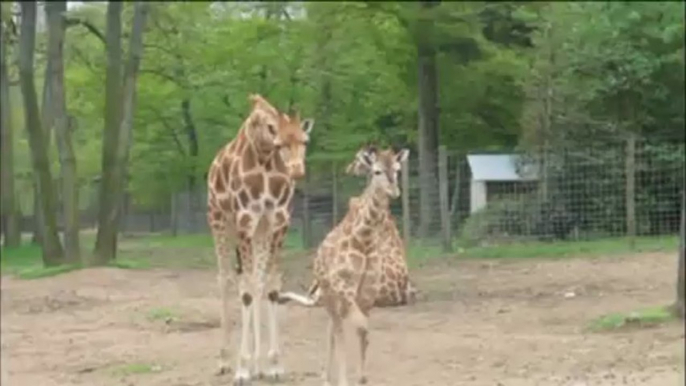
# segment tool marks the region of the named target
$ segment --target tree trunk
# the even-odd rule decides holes
[[[61,174],[62,204],[64,220],[64,237],[66,261],[75,263],[80,261],[79,225],[78,187],[76,161],[71,136],[71,124],[66,109],[64,81],[64,66],[63,53],[65,30],[65,22],[63,14],[66,10],[66,1],[46,2],[46,18],[48,25],[49,38],[48,43],[48,64],[50,71],[50,96],[53,121],[58,149],[61,168]]]
[[[184,124],[184,128],[189,142],[188,154],[190,159],[190,171],[188,177],[188,187],[190,192],[194,192],[196,185],[196,170],[197,166],[196,164],[199,153],[199,146],[196,126],[195,125],[191,111],[191,106],[190,97],[185,97],[182,101],[181,106],[182,116]]]
[[[45,69],[42,95],[41,112],[41,121],[47,150],[49,155],[52,133],[51,129],[54,122],[53,106],[51,100],[51,93],[50,89],[51,85],[50,58],[48,57]],[[37,176],[36,176],[33,183],[34,193],[34,225],[32,243],[42,245],[42,239],[45,224],[40,207],[41,203],[39,195]]]
[[[418,27],[419,38],[417,42],[418,62],[418,84],[419,104],[418,108],[419,122],[419,163],[420,185],[420,220],[419,237],[426,237],[436,229],[438,217],[434,214],[438,209],[438,194],[436,181],[438,136],[438,92],[436,54],[433,38],[433,21],[424,16],[420,21]],[[437,1],[425,2],[420,3],[421,11],[425,12],[438,5]]]
[[[116,257],[118,227],[121,217],[121,208],[127,164],[132,135],[136,80],[143,49],[142,38],[149,5],[143,2],[135,2],[133,22],[129,51],[129,55],[122,83],[121,62],[121,5],[111,1],[108,5],[107,40],[108,68],[106,90],[106,120],[103,147],[103,174],[100,197],[99,223],[95,251],[95,264],[105,264]]]
[[[8,39],[8,31],[6,31],[3,23],[0,41],[0,105],[1,125],[0,129],[1,133],[0,146],[0,182],[2,205],[2,221],[5,247],[15,247],[20,245],[21,241],[21,232],[15,196],[14,179],[13,131],[9,90],[9,84],[7,64],[7,52],[6,42]],[[5,15],[1,15],[3,20]]]
[[[685,297],[686,287],[686,227],[686,188],[682,188],[681,218],[680,231],[679,256],[677,274],[677,299],[674,307],[676,315],[683,319],[686,313]]]
[[[20,85],[23,97],[25,119],[31,152],[33,168],[38,178],[38,191],[40,199],[40,208],[45,223],[42,246],[43,261],[46,266],[54,266],[63,263],[63,252],[60,240],[57,232],[55,200],[52,187],[52,179],[48,159],[46,140],[41,124],[35,88],[33,66],[36,26],[36,2],[20,2],[22,19],[19,47],[19,65]]]
[[[149,2],[135,2],[133,22],[129,47],[129,55],[124,72],[122,95],[122,114],[121,125],[119,129],[119,136],[117,156],[117,185],[115,203],[117,203],[116,210],[115,252],[116,255],[116,238],[118,229],[122,216],[122,209],[125,193],[125,188],[128,184],[128,162],[133,136],[133,123],[136,100],[136,86],[138,73],[143,50],[143,35],[146,20],[149,9]]]
[[[108,2],[106,40],[107,62],[105,93],[105,122],[103,136],[102,159],[102,170],[99,195],[98,224],[94,254],[93,265],[105,265],[116,257],[117,215],[119,204],[117,192],[117,161],[120,125],[122,120],[122,58],[121,35],[121,17],[123,4],[119,2]]]

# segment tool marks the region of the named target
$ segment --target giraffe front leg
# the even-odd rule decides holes
[[[254,263],[254,269],[251,274],[254,291],[254,298],[255,302],[252,309],[254,341],[253,350],[253,374],[255,377],[262,378],[263,374],[261,365],[262,359],[261,351],[262,347],[261,337],[262,307],[264,300],[265,291],[267,284],[265,281],[267,275],[270,255],[269,245],[264,239],[260,238],[253,244],[255,260]]]
[[[229,276],[220,271],[218,277],[218,282],[220,291],[221,303],[221,325],[222,335],[220,345],[220,354],[218,367],[216,375],[222,375],[227,374],[232,370],[229,363],[230,357],[230,343],[231,337],[229,316],[230,314],[230,309],[229,296],[230,298]]]
[[[237,369],[234,378],[234,385],[239,386],[248,385],[251,379],[250,366],[252,356],[250,351],[251,323],[255,306],[259,304],[259,297],[256,297],[256,288],[253,275],[253,255],[252,240],[243,233],[239,231],[239,245],[237,251],[240,253],[238,270],[239,272],[239,294],[241,306],[241,334],[240,345]]]
[[[270,242],[269,248],[270,258],[267,267],[268,276],[266,286],[268,302],[267,307],[267,313],[269,333],[269,343],[267,377],[273,381],[278,381],[283,379],[285,371],[280,361],[281,352],[279,343],[279,325],[278,312],[279,308],[278,301],[282,283],[282,277],[279,271],[279,265],[280,253],[283,243],[284,238],[288,228],[285,222],[280,223],[277,219],[274,224],[278,227],[273,233]],[[280,219],[287,222],[287,213],[283,213]]]
[[[215,250],[218,266],[218,274],[217,278],[220,293],[221,305],[221,335],[219,359],[218,369],[215,375],[223,375],[228,373],[232,370],[229,363],[230,357],[230,342],[231,338],[230,323],[230,286],[231,276],[230,249],[228,239],[223,228],[216,228],[213,233],[215,245]]]
[[[269,337],[268,366],[266,372],[266,376],[273,381],[279,381],[283,379],[285,372],[280,361],[279,329],[278,308],[278,304],[280,285],[281,279],[279,273],[273,272],[269,276],[268,282],[267,317],[268,321]]]
[[[257,272],[253,275],[254,303],[252,309],[253,335],[254,340],[253,345],[252,375],[257,378],[262,378],[261,363],[261,312],[263,299],[264,285],[263,286],[261,275]]]
[[[250,342],[252,307],[254,307],[251,282],[246,274],[241,274],[239,280],[239,291],[241,303],[241,335],[238,362],[234,379],[234,385],[239,386],[249,385],[251,378],[249,367],[251,361]]]

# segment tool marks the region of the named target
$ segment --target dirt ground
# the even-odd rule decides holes
[[[647,254],[591,259],[497,261],[459,261],[451,264],[437,263],[413,271],[414,278],[426,297],[412,307],[378,310],[372,313],[368,369],[369,385],[417,386],[487,385],[491,386],[548,385],[635,385],[674,386],[684,384],[684,330],[678,323],[623,332],[593,333],[584,329],[591,319],[610,312],[624,312],[668,303],[673,299],[676,259],[673,254]],[[231,375],[214,376],[220,335],[218,290],[213,270],[151,270],[91,269],[33,281],[2,277],[2,386],[137,385],[154,386],[231,385]],[[326,315],[322,309],[304,309],[289,305],[281,308],[284,364],[288,373],[283,385],[322,385],[319,375],[323,362]],[[309,276],[302,261],[287,266],[287,274],[305,285]],[[298,289],[297,283],[288,283],[288,287]]]

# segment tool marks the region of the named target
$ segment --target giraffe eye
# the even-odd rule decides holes
[[[271,135],[276,135],[276,129],[274,125],[272,124],[268,124],[267,127]]]
[[[382,173],[383,172],[379,170],[375,170],[374,173],[376,175],[381,175]]]

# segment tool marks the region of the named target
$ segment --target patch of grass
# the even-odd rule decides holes
[[[595,332],[620,330],[633,327],[650,327],[666,323],[677,319],[669,307],[653,307],[625,314],[623,313],[615,313],[603,316],[592,321],[589,326],[590,330]]]
[[[0,267],[2,274],[6,274],[15,275],[22,279],[35,279],[53,276],[75,270],[81,268],[81,264],[73,264],[50,267],[44,267],[43,265],[40,246],[32,244],[27,244],[14,248],[3,248],[0,260]]]
[[[120,248],[117,260],[125,263],[113,263],[115,267],[133,269],[142,269],[154,267],[164,268],[199,269],[211,269],[216,267],[216,260],[213,240],[211,234],[187,234],[175,236],[160,234],[137,237],[123,238],[119,244]],[[305,251],[302,247],[302,240],[297,231],[293,231],[288,234],[284,243],[283,259],[288,259],[293,255],[302,255]]]
[[[27,280],[34,279],[49,277],[73,271],[82,268],[82,265],[78,264],[71,264],[67,265],[63,265],[52,267],[42,267],[42,266],[27,268],[18,272],[17,275],[19,278]]]
[[[423,240],[413,239],[407,250],[408,264],[413,268],[437,258],[503,259],[508,258],[560,258],[580,256],[592,257],[622,254],[667,251],[677,251],[679,239],[675,236],[667,237],[637,237],[633,249],[627,238],[611,238],[582,241],[524,242],[480,247],[460,248],[460,244],[454,243],[452,253],[443,252],[441,240],[436,238]],[[212,236],[207,233],[186,235],[148,235],[141,237],[127,237],[121,239],[117,259],[107,266],[124,269],[174,268],[187,269],[191,268],[211,269],[216,266]],[[22,278],[31,279],[46,277],[72,271],[81,267],[77,265],[44,268],[41,259],[41,249],[38,245],[27,244],[17,248],[3,248],[0,261],[2,274],[16,275]],[[286,261],[312,251],[304,250],[300,232],[294,228],[286,237],[283,256]],[[85,257],[90,254],[90,250],[84,250],[81,255]],[[83,246],[88,240],[85,236]]]
[[[20,271],[30,269],[42,267],[41,251],[41,247],[37,245],[30,244],[12,248],[3,248],[0,259],[0,269],[3,274],[16,274]]]
[[[432,259],[443,257],[451,257],[471,259],[496,259],[549,258],[588,257],[609,256],[619,254],[671,251],[677,251],[679,241],[677,236],[664,236],[662,237],[640,237],[635,239],[635,244],[633,249],[628,238],[621,237],[590,240],[542,242],[542,241],[519,242],[508,244],[479,247],[462,248],[454,242],[453,247],[453,253],[448,253],[443,251],[441,239],[413,240],[407,250],[408,263],[411,267],[420,265]]]
[[[114,261],[109,263],[108,266],[116,268],[125,269],[147,269],[151,268],[150,261],[140,258],[118,258]]]
[[[162,321],[169,322],[179,320],[180,318],[179,312],[165,307],[156,308],[152,309],[147,312],[146,317],[149,321]]]
[[[583,255],[592,256],[632,253],[641,253],[678,250],[678,237],[672,236],[670,237],[644,237],[636,238],[634,248],[631,247],[629,239],[621,237],[593,240],[546,242],[533,242],[483,247],[468,248],[458,254],[459,257],[472,258],[529,258],[533,257],[556,258],[570,257]]]
[[[418,242],[410,243],[406,251],[408,264],[411,268],[419,266],[424,262],[437,257],[445,256],[447,255],[443,250],[441,242],[437,240],[434,242]]]
[[[112,375],[116,376],[120,376],[139,375],[159,372],[162,370],[161,366],[153,364],[145,363],[131,363],[113,367],[110,371]]]
[[[198,234],[187,234],[175,236],[164,234],[147,235],[143,237],[129,238],[122,238],[122,244],[134,249],[138,247],[153,248],[206,248],[213,247],[213,241],[212,236],[208,233],[202,233]]]

